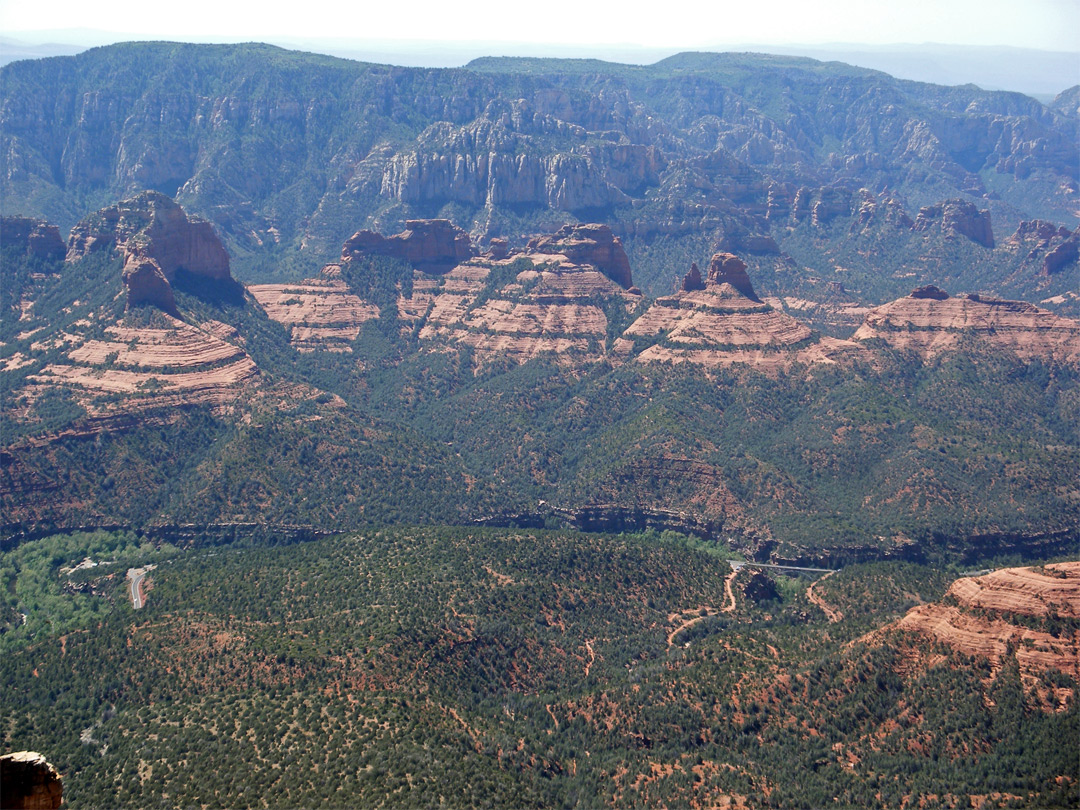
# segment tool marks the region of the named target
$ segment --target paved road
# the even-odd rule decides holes
[[[130,593],[134,609],[138,610],[144,606],[144,601],[141,595],[141,584],[148,570],[147,568],[133,568],[128,570],[127,577],[130,581]]]

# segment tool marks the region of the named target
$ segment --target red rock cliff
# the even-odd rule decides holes
[[[417,269],[427,272],[446,272],[472,256],[474,252],[469,235],[449,220],[437,219],[433,220],[407,220],[405,231],[390,237],[384,237],[374,231],[364,230],[357,232],[345,242],[342,252],[342,262],[349,262],[363,255],[387,255],[407,261]]]
[[[17,216],[0,217],[0,247],[7,249],[16,247],[37,258],[48,260],[64,259],[65,247],[60,235],[58,227],[44,221]]]
[[[633,285],[630,265],[621,241],[606,224],[593,224],[565,225],[553,235],[536,237],[528,242],[528,251],[536,253],[553,253],[565,255],[571,261],[580,264],[591,264],[624,289],[628,289]]]

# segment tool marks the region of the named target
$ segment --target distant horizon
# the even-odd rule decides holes
[[[626,64],[649,65],[684,52],[755,52],[841,62],[887,73],[901,79],[948,85],[975,84],[985,89],[1021,92],[1047,102],[1060,93],[1080,83],[1080,49],[1054,50],[1012,45],[992,45],[927,42],[875,43],[871,42],[777,43],[745,41],[681,47],[667,47],[612,43],[553,43],[540,41],[387,39],[291,36],[255,38],[218,35],[155,37],[97,29],[71,28],[28,31],[0,31],[0,65],[18,60],[73,55],[88,49],[126,42],[153,41],[199,44],[231,44],[260,43],[358,61],[418,68],[459,68],[481,57],[557,58],[590,59]],[[1002,60],[1004,52],[1016,57]]]

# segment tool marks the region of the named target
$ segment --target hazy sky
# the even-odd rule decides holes
[[[552,0],[531,4],[503,0],[379,2],[328,0],[263,0],[262,4],[200,0],[177,2],[57,0],[0,0],[0,35],[19,38],[20,32],[81,28],[120,32],[137,38],[234,41],[327,38],[366,40],[408,40],[555,43],[570,45],[633,45],[657,48],[701,48],[746,43],[950,43],[972,45],[1006,45],[1053,50],[1077,51],[1080,28],[1080,0],[737,0],[668,0],[647,4]]]

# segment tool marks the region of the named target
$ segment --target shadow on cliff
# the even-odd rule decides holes
[[[242,307],[246,305],[245,290],[241,283],[231,278],[227,279],[216,280],[181,268],[176,271],[172,284],[175,290],[192,296],[208,304],[218,307]]]

